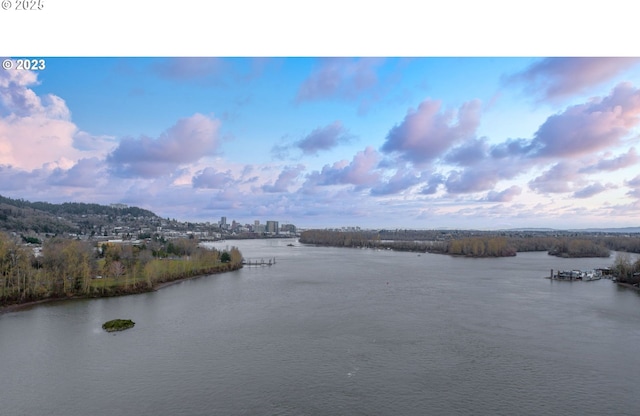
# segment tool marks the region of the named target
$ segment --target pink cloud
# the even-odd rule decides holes
[[[324,186],[344,184],[349,184],[359,186],[367,186],[375,184],[380,179],[380,174],[374,170],[380,159],[380,155],[369,145],[365,150],[357,153],[351,162],[345,160],[337,162],[330,166],[325,164],[321,172],[314,171],[308,176],[305,185],[308,192],[316,186]]]
[[[622,83],[615,87],[609,96],[599,99],[594,99],[587,103],[568,107],[564,112],[550,117],[543,123],[535,134],[532,145],[536,150],[534,154],[541,157],[565,157],[582,155],[614,146],[619,145],[621,141],[640,120],[640,91],[628,83]]]
[[[526,90],[546,100],[554,100],[582,92],[593,86],[597,85],[632,67],[640,62],[640,58],[622,57],[564,57],[560,58],[545,58],[533,64],[524,71],[507,78],[508,83],[522,83],[526,85]]]
[[[402,159],[418,165],[424,164],[440,156],[448,149],[460,141],[473,137],[480,121],[480,112],[481,106],[478,100],[466,102],[456,111],[441,111],[441,105],[440,101],[426,100],[419,105],[418,109],[410,111],[399,125],[394,126],[389,132],[381,150],[385,153],[397,153]]]
[[[191,117],[181,119],[173,126],[161,134],[157,139],[142,137],[138,139],[130,138],[123,138],[117,148],[107,156],[107,161],[112,167],[114,172],[122,176],[129,176],[154,177],[170,173],[176,169],[179,165],[198,161],[202,157],[214,155],[219,144],[218,131],[221,124],[218,120],[197,113]]]
[[[0,119],[0,164],[5,164],[24,169],[37,169],[48,163],[53,163],[67,169],[75,161],[87,155],[74,148],[74,136],[77,132],[77,128],[70,120],[70,112],[64,100],[57,96],[50,94],[39,96],[30,88],[39,84],[36,72],[12,69],[0,71],[0,115],[4,114]]]

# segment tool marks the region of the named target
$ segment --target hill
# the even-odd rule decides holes
[[[69,203],[55,204],[44,202],[31,202],[21,199],[12,199],[0,195],[0,230],[28,234],[33,233],[38,234],[42,233],[49,234],[74,233],[79,234],[99,233],[104,226],[116,227],[122,223],[132,224],[138,222],[146,224],[159,218],[156,214],[150,211],[136,207],[120,207],[86,203]]]

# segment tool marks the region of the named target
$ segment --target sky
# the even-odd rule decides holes
[[[314,53],[298,54],[283,50],[258,54],[240,48],[238,53],[199,53],[180,57],[174,50],[148,58],[135,49],[127,53],[84,56],[57,51],[34,54],[29,43],[22,54],[0,51],[13,68],[0,71],[0,195],[34,201],[60,202],[121,203],[149,209],[161,216],[185,221],[216,222],[223,216],[244,223],[273,220],[306,228],[354,226],[365,228],[473,228],[478,229],[631,227],[640,225],[640,58],[620,55],[571,56],[567,54],[495,55],[417,53],[401,54]],[[19,59],[44,59],[44,70],[17,69]]]

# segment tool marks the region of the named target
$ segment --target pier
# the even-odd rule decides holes
[[[242,263],[244,267],[245,266],[253,266],[257,267],[266,266],[271,266],[276,264],[276,260],[275,257],[272,258],[265,261],[264,259],[256,260],[249,260],[243,259]]]

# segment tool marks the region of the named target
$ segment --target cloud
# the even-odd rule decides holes
[[[424,164],[440,156],[448,149],[460,141],[473,137],[480,121],[480,102],[475,100],[464,103],[457,111],[441,111],[441,105],[440,101],[425,100],[418,106],[417,110],[411,110],[400,124],[393,127],[389,132],[381,149],[385,153],[397,153],[403,159],[418,165]]]
[[[536,62],[523,71],[506,78],[506,84],[524,84],[527,92],[534,94],[541,100],[555,100],[583,92],[589,88],[600,84],[610,79],[623,71],[632,67],[640,62],[640,58],[622,57],[562,57],[560,58],[546,58]]]
[[[152,66],[152,70],[161,77],[168,79],[180,81],[200,81],[213,79],[221,74],[225,66],[224,62],[221,58],[211,57],[179,57],[177,58],[168,58],[156,63]]]
[[[492,146],[490,150],[491,156],[497,159],[501,159],[526,156],[532,152],[533,146],[530,140],[519,138],[521,139],[508,139],[504,142]]]
[[[212,167],[208,167],[198,172],[192,177],[192,184],[194,188],[219,189],[223,189],[234,183],[234,179],[230,171],[222,172],[217,171]]]
[[[639,187],[640,189],[640,174],[632,179],[627,181],[625,181],[625,185],[633,187]]]
[[[33,117],[66,120],[70,120],[70,112],[62,98],[52,94],[47,94],[40,97],[28,86],[35,86],[39,84],[36,72],[15,69],[15,64],[13,69],[0,71],[0,102],[4,108],[4,111],[17,117]]]
[[[379,184],[371,189],[371,194],[375,196],[397,194],[421,182],[421,176],[410,169],[398,169],[394,175],[386,182]]]
[[[587,186],[577,191],[573,195],[573,197],[578,198],[588,198],[608,190],[618,188],[613,184],[609,184],[603,185],[598,182]]]
[[[73,137],[73,147],[82,151],[98,151],[102,153],[110,151],[117,146],[117,142],[115,138],[111,136],[101,135],[103,136],[95,136],[83,131],[78,131]]]
[[[76,127],[70,120],[70,112],[62,98],[51,94],[39,96],[30,87],[38,85],[37,74],[33,71],[13,70],[0,70],[0,164],[5,164],[24,169],[38,169],[46,163],[53,163],[66,167],[86,155],[73,147],[73,138],[77,131]]]
[[[73,166],[69,169],[65,169],[57,168],[53,170],[47,181],[50,185],[57,186],[71,187],[88,188],[96,188],[100,183],[104,177],[105,163],[97,158],[88,158],[86,159],[81,159]]]
[[[448,192],[454,194],[479,192],[488,190],[493,188],[497,183],[502,178],[498,170],[486,167],[478,170],[474,169],[469,169],[462,171],[454,171],[450,172],[444,183]]]
[[[607,96],[601,99],[594,99],[587,103],[568,107],[564,112],[549,117],[540,127],[535,134],[532,143],[533,155],[539,157],[563,157],[578,156],[615,146],[620,144],[620,140],[627,135],[640,120],[640,91],[628,83],[621,83]]]
[[[0,165],[0,191],[4,192],[9,191],[25,191],[29,188],[43,181],[42,171],[40,170],[27,171],[10,166],[4,165]]]
[[[446,179],[444,175],[438,173],[434,173],[428,177],[426,186],[421,189],[420,193],[424,195],[431,195],[435,194],[438,190],[439,186],[445,183]]]
[[[219,142],[218,131],[221,124],[218,120],[197,113],[190,117],[181,119],[173,126],[164,132],[156,139],[143,136],[138,139],[130,138],[123,138],[117,148],[107,156],[107,160],[115,174],[122,176],[136,176],[148,178],[164,175],[172,172],[180,165],[195,162],[203,157],[215,155]]]
[[[341,143],[347,142],[350,138],[346,130],[340,121],[334,121],[333,123],[324,127],[314,129],[312,132],[303,139],[297,142],[296,145],[305,154],[316,154],[322,150],[329,150],[335,147]]]
[[[640,160],[635,148],[630,148],[628,152],[612,159],[604,159],[594,164],[581,169],[580,172],[587,173],[593,173],[603,171],[613,171],[625,168],[637,164]]]
[[[296,102],[312,101],[335,98],[351,100],[356,98],[377,84],[378,78],[376,74],[376,67],[382,64],[383,60],[375,58],[362,58],[358,59],[342,58],[330,58],[322,60],[320,64],[300,86],[296,96]]]
[[[452,149],[449,153],[445,155],[444,160],[445,162],[455,164],[462,166],[468,166],[477,164],[486,158],[489,149],[486,139],[482,138],[483,139],[470,139],[462,145]]]
[[[624,184],[629,187],[632,188],[627,194],[629,196],[637,198],[640,200],[640,175],[637,176],[630,180],[625,181]]]
[[[487,195],[486,200],[490,202],[511,202],[514,198],[522,193],[522,188],[516,185],[514,185],[504,190],[499,192],[495,191],[490,191]]]
[[[580,176],[578,173],[579,167],[574,163],[568,161],[564,161],[556,164],[542,174],[535,178],[529,182],[529,187],[534,190],[544,193],[563,193],[572,191],[574,182],[582,183]]]
[[[369,146],[365,150],[357,153],[351,162],[345,160],[337,162],[330,166],[326,164],[320,172],[315,171],[308,175],[304,186],[309,191],[316,186],[325,186],[346,184],[355,185],[360,187],[373,185],[380,179],[380,173],[374,170],[380,160],[380,156],[373,147]]]
[[[274,193],[288,192],[288,188],[294,184],[296,180],[304,169],[304,165],[299,164],[299,165],[291,167],[285,167],[278,177],[273,185],[268,184],[262,186],[263,192]]]

